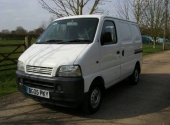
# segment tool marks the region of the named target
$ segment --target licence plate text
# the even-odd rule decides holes
[[[46,98],[50,98],[49,93],[50,92],[46,90],[36,89],[38,88],[27,87],[26,85],[26,92],[29,94],[37,96]]]

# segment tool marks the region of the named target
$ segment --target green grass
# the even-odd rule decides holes
[[[17,70],[10,70],[8,71],[0,72],[0,96],[6,95],[11,93],[19,91],[18,90],[16,84],[15,75],[15,71]],[[161,45],[157,45],[155,49],[154,49],[152,45],[145,45],[147,44],[143,45],[143,55],[151,54],[157,52],[162,51],[162,47]],[[8,44],[6,43],[12,44],[16,44],[23,43],[23,40],[6,40],[4,41],[0,40],[0,44]],[[14,49],[13,47],[0,47],[0,52],[8,52]],[[11,56],[14,58],[14,57],[18,58],[20,56],[16,54]],[[166,49],[170,50],[170,46],[166,46]],[[24,49],[22,48],[21,48],[17,51],[21,51]],[[5,62],[5,64],[9,63],[11,62]],[[36,41],[32,41],[33,44]],[[0,56],[0,59],[2,59],[2,56]],[[0,67],[0,69],[1,68],[3,67]],[[1,62],[0,64],[1,65]]]
[[[163,50],[162,47],[162,45],[156,45],[156,48],[153,48],[153,45],[149,44],[143,44],[143,56],[146,55],[154,53],[159,52]],[[165,48],[165,50],[170,50],[170,44],[168,47],[168,44]]]
[[[18,90],[16,85],[15,76],[15,70],[11,70],[11,71],[0,72],[0,96],[6,95],[11,93],[19,91]]]

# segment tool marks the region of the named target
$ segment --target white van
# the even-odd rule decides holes
[[[138,27],[136,23],[103,15],[83,15],[79,16],[75,16],[62,18],[56,20],[48,26],[48,27],[36,42],[19,57],[17,67],[18,65],[18,70],[16,72],[18,89],[27,96],[41,102],[49,103],[61,106],[75,107],[82,105],[84,111],[91,113],[95,113],[100,107],[104,90],[110,87],[128,77],[130,78],[132,84],[137,84],[138,81],[142,63],[142,48],[141,35]]]

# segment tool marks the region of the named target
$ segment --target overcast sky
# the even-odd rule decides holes
[[[55,16],[44,9],[43,9],[41,5],[38,1],[39,0],[0,0],[0,31],[4,30],[2,29],[7,29],[11,31],[11,30],[15,30],[17,26],[21,26],[25,29],[29,31],[37,28],[41,25],[43,21],[49,22],[50,18]],[[114,8],[114,4],[113,2],[111,3],[106,3],[106,5],[102,6],[102,8],[107,9],[109,8],[110,15],[115,16],[116,16],[115,10]],[[49,2],[52,0],[45,0],[48,1]],[[111,0],[109,1],[113,1],[115,0]],[[92,3],[93,0],[91,0]],[[87,11],[86,9],[85,11]]]

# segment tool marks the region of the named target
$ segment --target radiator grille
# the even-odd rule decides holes
[[[39,74],[42,75],[40,74],[46,75],[50,75],[48,76],[52,75],[53,68],[49,67],[45,67],[33,66],[27,65],[26,68],[26,72],[31,73]]]

